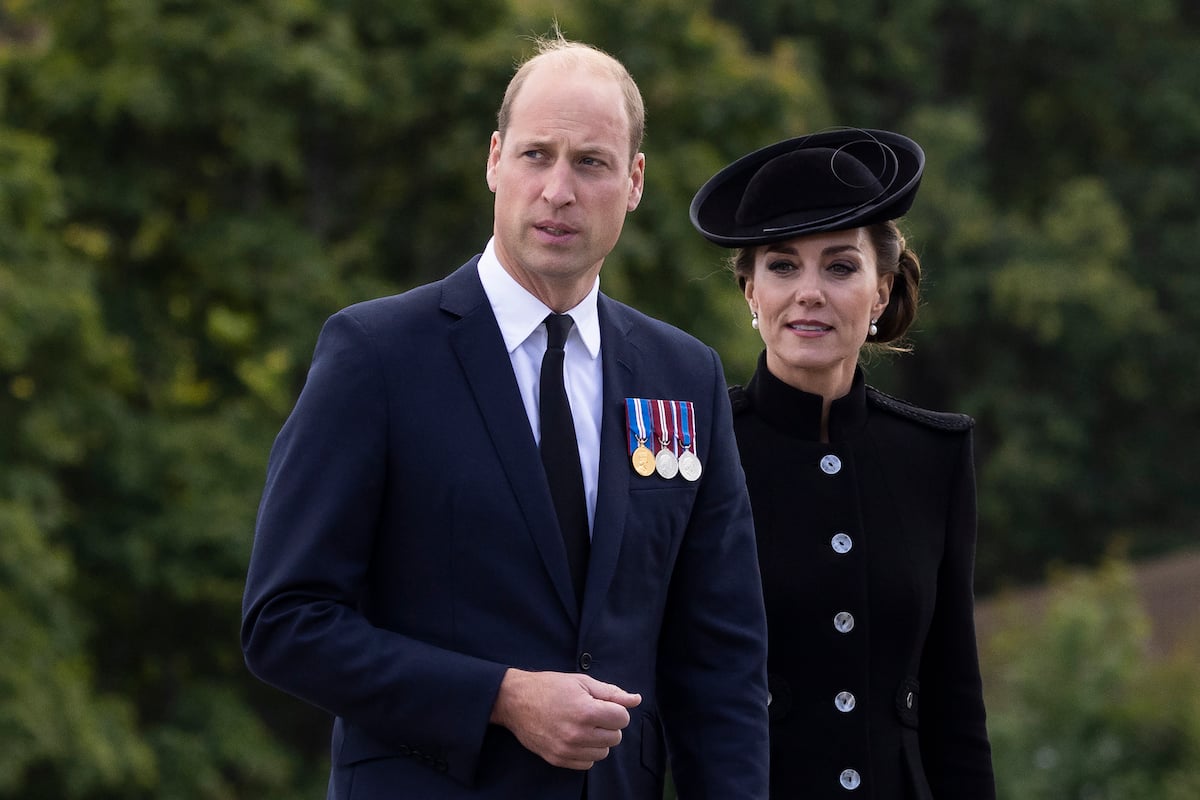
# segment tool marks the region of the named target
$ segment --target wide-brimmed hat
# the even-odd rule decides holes
[[[730,248],[760,245],[814,233],[854,228],[901,217],[912,205],[924,168],[925,156],[919,145],[907,137],[888,131],[854,128],[839,128],[785,140],[749,153],[719,171],[700,188],[690,206],[690,219],[699,232],[713,243]]]

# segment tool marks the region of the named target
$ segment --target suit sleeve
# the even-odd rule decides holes
[[[671,579],[659,654],[658,691],[673,776],[681,798],[766,798],[768,794],[768,730],[766,664],[766,622],[749,499],[735,443],[728,395],[719,358],[711,351],[713,379],[709,424],[705,430],[709,444],[698,494]]]
[[[944,554],[938,577],[937,603],[922,661],[920,677],[920,736],[922,757],[935,797],[967,797],[983,800],[996,798],[985,712],[974,621],[974,567],[976,543],[976,493],[971,436],[968,432],[964,437],[949,510]]]
[[[505,666],[458,654],[372,625],[361,611],[387,478],[387,448],[390,405],[373,340],[355,319],[343,311],[328,321],[319,339],[307,381],[272,450],[258,516],[243,605],[242,644],[247,666],[260,679],[347,720],[396,752],[418,755],[467,784],[471,781]]]

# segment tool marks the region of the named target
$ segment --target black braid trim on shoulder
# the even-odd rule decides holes
[[[871,405],[899,416],[925,425],[934,429],[953,432],[963,432],[971,430],[974,426],[974,420],[966,414],[930,411],[884,393],[872,387],[867,387],[868,401]]]
[[[733,414],[736,415],[750,409],[751,405],[750,399],[743,386],[737,385],[729,387],[728,391]]]

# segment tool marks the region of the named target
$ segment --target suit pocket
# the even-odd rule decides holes
[[[686,493],[695,494],[700,482],[690,482],[678,476],[670,480],[664,479],[656,474],[646,477],[634,476],[629,485],[630,492],[635,495],[643,492],[666,493]]]
[[[641,733],[641,757],[643,766],[650,770],[652,774],[661,779],[664,775],[665,759],[665,745],[661,728],[656,716],[652,714],[646,714],[642,716]]]
[[[659,488],[643,491],[630,491],[621,554],[622,562],[616,579],[629,586],[656,591],[665,588],[664,577],[670,575],[676,554],[690,520],[696,497],[694,488]]]

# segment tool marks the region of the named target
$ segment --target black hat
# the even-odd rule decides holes
[[[781,141],[745,155],[719,171],[702,186],[691,202],[690,219],[702,236],[719,245],[732,248],[759,245],[813,233],[854,228],[900,217],[910,209],[922,176],[926,156],[918,144],[903,135],[881,130],[840,128]]]

